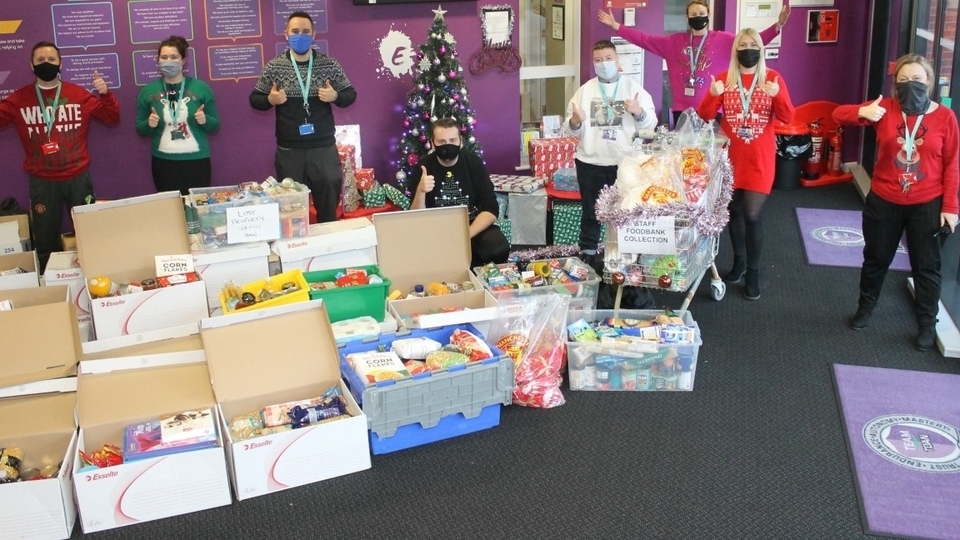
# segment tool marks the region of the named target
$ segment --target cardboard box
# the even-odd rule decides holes
[[[0,238],[0,255],[28,251],[30,247],[30,237],[29,218],[27,214],[15,214],[17,215],[0,216],[0,224],[16,222],[18,225],[18,238],[13,238],[12,234],[8,237]]]
[[[490,321],[497,316],[497,300],[488,290],[479,290],[467,291],[462,294],[398,300],[387,303],[390,313],[405,329],[432,328],[467,323],[472,323],[485,336]],[[454,311],[443,313],[434,313],[441,308],[465,308],[461,311]]]
[[[689,391],[693,389],[699,350],[702,343],[699,328],[689,311],[678,312],[685,326],[694,328],[694,339],[692,343],[666,343],[646,342],[624,343],[580,342],[568,341],[567,347],[570,390],[604,391]],[[589,323],[612,317],[634,321],[647,321],[655,319],[663,311],[651,310],[589,310],[568,312],[567,320],[568,325],[582,319]]]
[[[241,500],[364,470],[371,467],[366,417],[341,379],[338,353],[326,310],[321,299],[224,317],[206,318],[201,325],[201,332],[212,382],[222,420],[221,429],[227,450],[236,497]],[[235,442],[230,439],[229,423],[232,418],[259,410],[265,406],[318,397],[335,385],[341,389],[352,417],[271,435]],[[270,369],[262,369],[268,358]]]
[[[371,448],[374,454],[382,454],[413,447],[491,428],[499,424],[501,405],[510,405],[514,386],[514,365],[512,359],[497,349],[493,344],[487,343],[493,354],[491,358],[435,372],[429,372],[399,379],[369,384],[347,364],[347,354],[368,351],[389,350],[395,340],[411,337],[426,337],[446,345],[456,329],[466,330],[482,338],[478,330],[469,323],[429,330],[419,330],[381,336],[380,340],[348,343],[340,349],[341,369],[353,395],[362,406],[369,421]]]
[[[116,349],[93,362],[85,357],[80,367],[77,410],[80,425],[78,448],[91,453],[106,444],[122,445],[125,428],[130,425],[159,418],[163,414],[209,407],[216,412],[216,405],[206,366],[203,362],[192,361],[202,343],[194,337],[182,338],[186,343],[157,342],[150,347],[160,348],[147,355],[143,350]],[[76,497],[84,533],[100,531],[230,504],[231,498],[223,446],[218,446],[134,461],[107,468],[84,468],[78,452],[73,458]]]
[[[431,282],[472,283],[477,290],[484,288],[470,270],[471,254],[468,213],[465,206],[457,206],[378,214],[374,216],[377,239],[377,256],[381,273],[392,280],[391,290],[400,290],[403,297],[412,291],[415,285],[421,284],[425,287]],[[437,306],[437,301],[429,298],[404,299],[404,311],[408,313],[425,313]],[[433,321],[440,326],[452,324],[452,320],[465,321],[458,315],[447,320],[442,314]],[[465,293],[456,293],[442,297],[452,306],[464,301],[456,297]],[[478,313],[478,320],[489,320],[486,313]]]
[[[0,276],[0,289],[12,289],[38,287],[40,286],[38,269],[39,266],[35,250],[27,252],[20,252],[0,255],[0,271],[10,270],[15,268],[19,268],[26,271],[23,273]]]
[[[76,234],[72,233],[65,233],[61,234],[61,239],[62,247],[64,251],[77,251]]]
[[[0,300],[10,300],[14,306],[14,310],[0,311],[0,340],[3,344],[3,368],[0,372],[0,388],[37,381],[53,379],[75,375],[77,363],[81,349],[76,320],[75,307],[67,300],[67,286],[57,286],[0,291]]]
[[[192,251],[196,271],[201,275],[206,285],[208,307],[210,316],[223,315],[219,299],[219,293],[227,282],[232,281],[239,286],[246,283],[263,279],[269,276],[269,262],[270,248],[266,242],[260,242],[228,247],[210,251]]]
[[[75,417],[77,380],[73,377],[24,384],[0,390],[0,418],[5,419],[0,425],[0,447],[18,447],[24,454],[20,471],[63,463],[55,477],[0,485],[0,530],[5,538],[64,539],[71,537],[77,514],[73,493],[72,460],[76,452],[77,430]]]
[[[298,268],[305,272],[355,266],[377,265],[377,234],[372,222],[367,217],[362,217],[326,223],[310,225],[310,234],[306,237],[280,240],[272,244],[272,250],[279,255],[283,272]]]
[[[76,251],[52,252],[43,275],[45,286],[64,285],[68,287],[71,300],[77,310],[78,322],[92,322],[92,316],[89,295],[86,291],[86,284]]]
[[[118,283],[136,281],[155,276],[155,255],[190,254],[182,200],[178,192],[166,192],[157,194],[90,205],[75,206],[72,211],[78,239],[78,254],[83,273],[87,279],[97,276],[106,276]],[[92,299],[91,305],[96,335],[100,339],[145,332],[182,324],[195,324],[209,315],[205,282],[200,281],[115,297]]]

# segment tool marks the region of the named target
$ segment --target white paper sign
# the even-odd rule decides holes
[[[617,229],[618,241],[618,250],[622,253],[629,253],[667,255],[676,253],[675,222],[675,216],[664,216],[652,219],[635,221]]]
[[[277,203],[229,208],[226,209],[227,225],[227,244],[276,240],[280,238],[279,207]]]

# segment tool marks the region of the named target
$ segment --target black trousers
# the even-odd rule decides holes
[[[178,191],[183,195],[187,195],[190,188],[207,187],[211,186],[212,171],[210,158],[204,158],[193,160],[171,160],[152,156],[151,168],[154,183],[158,192],[173,191]]]
[[[342,176],[341,165],[336,146],[309,149],[294,149],[278,148],[275,156],[276,178],[279,182],[288,177],[305,185],[311,190],[314,205],[316,209],[318,222],[329,222],[336,221],[337,207],[340,203],[342,187]]]
[[[579,241],[580,250],[597,250],[600,236],[601,225],[596,218],[596,201],[603,187],[613,185],[617,176],[617,166],[599,166],[575,160],[577,179],[580,190],[582,209],[582,214]]]
[[[52,181],[29,175],[29,189],[34,247],[37,253],[40,273],[42,273],[52,252],[61,250],[61,232],[63,208],[64,203],[69,210],[76,206],[95,202],[94,192],[89,171],[62,182]]]
[[[918,326],[935,326],[941,290],[941,249],[939,238],[935,236],[940,227],[941,197],[927,203],[912,205],[901,205],[888,202],[871,192],[867,195],[862,217],[862,227],[865,244],[863,252],[864,262],[861,270],[859,308],[871,311],[876,306],[885,277],[895,255],[900,239],[905,232],[915,292],[914,305]]]
[[[471,268],[478,267],[491,262],[499,264],[506,262],[510,251],[510,244],[501,230],[498,225],[492,224],[488,228],[474,236],[471,240],[471,247],[472,257]]]

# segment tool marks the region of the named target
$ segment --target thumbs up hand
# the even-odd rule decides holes
[[[574,104],[572,108],[571,117],[569,122],[571,129],[579,129],[583,121],[586,117],[586,113],[578,104]]]
[[[151,107],[151,113],[148,117],[147,121],[150,128],[156,128],[159,124],[160,119],[159,115],[154,107]]]
[[[872,122],[877,122],[885,115],[886,109],[879,104],[883,98],[881,95],[874,101],[865,106],[861,106],[858,111],[858,116]]]
[[[435,181],[434,176],[428,174],[426,170],[425,166],[421,166],[421,171],[422,173],[418,189],[421,193],[428,193],[434,190],[435,185]]]
[[[636,93],[632,99],[628,99],[624,101],[625,110],[631,114],[635,116],[641,116],[643,113],[643,109],[640,103],[639,98],[639,93]]]
[[[268,95],[268,102],[272,105],[277,106],[282,104],[286,102],[287,98],[285,90],[281,89],[278,89],[276,81],[274,82]]]
[[[338,96],[338,92],[332,87],[329,79],[325,81],[325,85],[319,88],[318,92],[318,96],[321,101],[329,103],[335,101]]]
[[[198,125],[202,125],[206,123],[206,118],[204,110],[204,104],[201,104],[194,115],[194,117]]]
[[[717,97],[723,94],[725,90],[725,86],[723,81],[716,80],[715,76],[711,75],[710,93],[712,97]]]
[[[93,85],[95,89],[99,94],[103,95],[107,93],[109,89],[106,83],[95,68],[93,75]]]
[[[780,89],[779,80],[779,75],[773,81],[767,80],[764,84],[763,89],[765,93],[772,97],[774,97],[778,94]]]

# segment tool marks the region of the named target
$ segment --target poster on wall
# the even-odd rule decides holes
[[[647,0],[604,0],[604,8],[611,9],[638,8],[646,8],[650,2]]]

